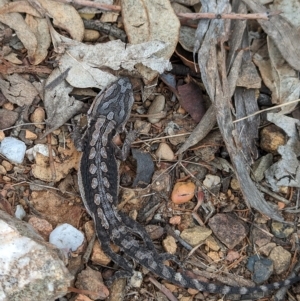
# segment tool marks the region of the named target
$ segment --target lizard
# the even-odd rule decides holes
[[[134,101],[132,84],[128,78],[119,78],[107,88],[102,90],[95,98],[87,114],[88,118],[87,128],[82,138],[83,143],[78,175],[79,190],[84,204],[87,211],[94,221],[96,233],[101,245],[102,251],[123,269],[115,273],[115,277],[129,277],[133,275],[133,266],[126,258],[114,252],[109,245],[111,241],[116,245],[128,256],[155,274],[164,279],[179,286],[193,288],[200,291],[206,291],[211,293],[232,294],[247,294],[261,292],[267,292],[284,286],[288,286],[300,280],[300,276],[269,284],[252,287],[235,287],[204,282],[191,278],[183,272],[178,272],[163,263],[168,259],[178,262],[175,256],[167,253],[158,253],[150,237],[140,224],[121,211],[117,210],[119,177],[118,173],[119,161],[125,159],[129,151],[130,143],[136,136],[133,130],[128,134],[124,143],[122,152],[113,142],[113,137],[117,134],[125,131],[125,126],[129,118]]]

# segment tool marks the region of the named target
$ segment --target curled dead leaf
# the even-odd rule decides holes
[[[53,23],[58,27],[66,30],[71,36],[74,40],[78,41],[82,41],[84,34],[84,27],[83,22],[79,14],[74,7],[68,4],[58,2],[54,1],[44,0],[36,0],[49,14],[53,19]]]
[[[194,196],[195,191],[196,187],[194,183],[190,182],[180,182],[176,183],[173,189],[171,196],[171,200],[176,204],[182,204],[187,202],[191,200]]]

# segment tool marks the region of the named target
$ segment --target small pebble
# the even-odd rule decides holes
[[[43,123],[45,120],[45,112],[43,108],[41,107],[37,107],[34,112],[31,114],[30,119],[32,123],[35,123],[35,126],[38,128],[42,129],[44,128],[44,124],[40,124],[38,123]]]
[[[94,18],[95,17],[95,13],[80,13],[81,18],[85,20],[90,20]]]
[[[0,143],[5,137],[5,135],[3,131],[1,129],[0,131]]]
[[[216,240],[211,236],[206,239],[205,243],[211,250],[215,251],[219,251],[220,249],[220,247]]]
[[[7,110],[12,111],[14,108],[13,104],[10,102],[6,102],[3,106],[3,108]]]
[[[98,31],[89,29],[85,29],[84,32],[84,36],[83,40],[86,42],[90,42],[95,41],[100,37],[100,33]]]
[[[258,182],[262,181],[264,178],[264,172],[272,165],[273,161],[273,155],[270,153],[266,155],[261,157],[261,158],[254,162],[253,166],[252,167],[253,175],[253,179]]]
[[[7,171],[4,166],[0,165],[0,173],[1,175],[5,175],[7,172]]]
[[[25,130],[25,138],[29,140],[35,140],[37,139],[37,135],[34,133],[28,130]]]
[[[213,175],[209,174],[207,175],[206,176],[203,182],[203,183],[207,188],[211,188],[219,184],[220,182],[220,177],[218,176]]]
[[[173,225],[179,225],[181,222],[181,216],[177,215],[179,216],[174,216],[170,218],[169,223]]]
[[[5,156],[8,160],[14,163],[20,164],[23,162],[25,154],[26,148],[26,147],[25,143],[15,138],[11,137],[7,137],[2,140],[0,148],[0,153]]]
[[[134,129],[138,131],[140,135],[141,134],[145,134],[145,135],[149,134],[151,128],[151,124],[147,122],[146,121],[136,120],[134,124]]]
[[[2,178],[4,182],[11,182],[11,178],[7,177],[8,176],[3,176]]]
[[[26,213],[22,205],[21,206],[20,204],[16,206],[15,217],[21,220],[26,216]]]
[[[131,287],[133,287],[137,288],[141,287],[143,280],[142,273],[137,271],[135,271],[134,270],[133,275],[130,279],[130,283]]]
[[[36,157],[37,153],[39,153],[46,157],[49,157],[49,149],[47,145],[43,144],[36,144],[35,146],[31,148],[26,151],[26,155],[29,160],[32,161],[37,158]],[[55,156],[55,153],[52,149],[52,155]]]
[[[273,260],[274,268],[276,274],[279,275],[287,271],[290,266],[291,257],[291,253],[283,248],[282,246],[278,246],[273,249],[272,250],[269,256],[269,259]]]
[[[156,157],[159,159],[166,160],[170,161],[174,159],[174,153],[171,148],[170,148],[168,144],[161,142],[156,152]]]
[[[13,125],[14,125],[17,120],[19,115],[17,112],[4,109],[0,109],[0,129],[4,129],[9,127]]]
[[[271,225],[271,229],[273,234],[278,238],[285,239],[289,237],[294,231],[294,230],[293,226],[279,222],[273,221]]]
[[[162,95],[157,95],[151,104],[148,111],[148,114],[157,114],[162,112],[165,106],[165,97]],[[153,124],[159,122],[161,119],[162,118],[152,117],[148,117],[148,121]]]
[[[47,220],[39,218],[35,216],[32,216],[28,221],[28,223],[32,225],[37,232],[47,241],[49,240],[49,236],[52,231],[53,231],[53,227],[52,226]]]
[[[108,288],[104,285],[101,273],[99,271],[91,269],[91,268],[87,266],[84,270],[83,270],[77,275],[77,279],[74,286],[80,290],[83,290],[88,291],[87,294],[92,300],[106,300],[109,294]]]
[[[264,150],[269,153],[277,153],[277,150],[279,146],[287,144],[286,143],[286,137],[284,133],[280,128],[273,124],[263,128],[260,133],[260,147]]]
[[[13,165],[8,161],[4,160],[2,161],[2,165],[6,170],[7,172],[11,171],[13,169]]]
[[[84,235],[74,227],[72,225],[68,224],[65,223],[56,227],[51,233],[49,238],[49,242],[61,249],[63,249],[75,251],[81,246],[84,240]]]
[[[240,189],[240,185],[238,180],[235,178],[233,178],[230,183],[231,188],[236,191]]]
[[[170,236],[168,236],[163,240],[162,244],[165,251],[170,254],[175,254],[177,249],[177,245],[175,240],[174,237]]]
[[[183,239],[193,247],[198,245],[203,242],[211,235],[212,231],[209,229],[205,227],[199,226],[195,226],[195,227],[183,230],[180,236]]]

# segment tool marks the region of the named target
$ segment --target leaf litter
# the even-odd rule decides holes
[[[42,185],[61,185],[67,183],[62,193],[69,194],[68,200],[76,215],[76,226],[82,222],[80,208],[72,205],[77,199],[72,195],[74,187],[77,193],[76,182],[70,175],[77,166],[80,155],[75,149],[65,125],[72,117],[85,109],[86,95],[92,95],[96,91],[83,92],[90,88],[102,90],[119,76],[124,75],[133,78],[135,92],[143,89],[142,81],[146,86],[142,94],[136,93],[136,111],[142,116],[148,117],[145,113],[157,95],[167,99],[162,113],[165,118],[158,118],[136,143],[150,153],[146,160],[155,160],[156,168],[167,175],[174,169],[183,189],[177,197],[189,196],[183,205],[173,204],[174,213],[180,216],[179,222],[173,225],[180,231],[187,229],[197,231],[193,218],[201,225],[213,220],[212,216],[217,209],[226,223],[221,230],[218,222],[213,228],[214,234],[226,245],[227,240],[235,240],[230,212],[243,219],[241,212],[250,212],[251,207],[263,214],[255,220],[248,215],[247,219],[262,228],[269,217],[279,221],[292,221],[282,205],[282,190],[294,202],[296,194],[291,188],[299,188],[300,182],[299,165],[299,120],[285,115],[292,113],[296,116],[299,93],[299,54],[297,43],[299,33],[294,11],[289,6],[289,1],[275,1],[267,9],[284,10],[283,14],[272,15],[269,20],[258,19],[249,32],[245,34],[246,20],[202,19],[197,23],[177,18],[169,1],[144,1],[140,0],[120,1],[123,20],[118,19],[118,10],[100,15],[100,20],[106,24],[104,33],[95,44],[83,43],[84,23],[78,10],[68,3],[45,0],[9,2],[2,0],[0,4],[0,22],[12,29],[21,43],[20,51],[11,44],[2,49],[3,74],[0,79],[1,98],[0,104],[6,110],[22,107],[18,122],[24,123],[35,107],[44,106],[46,113],[46,129],[29,125],[26,131],[36,132],[40,143],[44,143],[47,134],[49,145],[56,150],[56,156],[48,157],[40,154],[25,172],[21,172],[22,176],[31,179],[42,181]],[[286,142],[277,148],[272,164],[266,169],[259,184],[250,176],[249,167],[262,156],[257,143],[258,138],[265,139],[258,127],[268,121],[275,124],[286,133]],[[255,0],[243,1],[202,1],[201,12],[220,14],[234,12],[245,14],[250,11],[265,15],[267,8]],[[174,182],[168,176],[165,184],[161,183],[155,171],[151,182],[152,168],[149,172],[143,166],[142,158],[137,163],[125,163],[126,176],[120,180],[123,185],[140,180],[148,185],[147,196],[150,186],[165,186],[159,191],[169,191]],[[123,209],[134,216],[141,207],[142,190],[132,189],[134,197],[127,201]],[[161,217],[164,222],[171,214],[167,203],[161,204],[156,200],[155,208],[145,220]],[[116,21],[118,30],[124,29],[130,44],[106,36],[111,23]],[[188,68],[174,76],[168,88],[163,84],[172,68],[171,61],[177,64],[183,62]],[[270,100],[268,105],[278,105],[279,112],[258,116],[257,112],[264,99]],[[35,194],[30,195],[36,209],[47,216],[47,205],[43,204],[48,192],[44,189],[38,203]],[[67,207],[60,196],[57,200],[65,213],[58,219],[49,218],[55,227],[57,221],[75,222],[67,213]],[[195,69],[201,73],[202,83],[182,85],[182,79],[188,81],[188,72],[199,82]],[[172,154],[172,160],[163,160],[167,154],[157,155],[159,146],[167,145]],[[0,169],[1,179],[8,182],[18,177],[18,168],[14,172],[14,178],[9,178],[11,172]],[[181,1],[191,11],[199,12],[199,1]],[[223,260],[221,254],[208,252],[215,265]],[[232,263],[238,271],[241,253],[237,250]],[[222,180],[205,187],[205,178],[217,178]],[[198,198],[200,188],[208,194],[204,202]],[[138,166],[138,176],[131,176],[132,164]],[[92,8],[89,13],[102,13],[100,8]],[[215,133],[218,139],[208,139],[210,133]],[[213,242],[204,241],[205,247],[209,249]],[[264,34],[257,30],[257,23],[262,27]],[[52,203],[56,204],[56,195],[52,193]],[[175,151],[180,160],[175,163],[174,156]],[[168,196],[154,196],[170,200],[170,192]],[[173,131],[165,131],[171,124]],[[108,5],[116,4],[111,1],[106,1]],[[41,82],[45,88],[41,94]],[[25,140],[28,146],[34,142]],[[93,254],[95,262],[100,258]],[[5,42],[5,33],[0,38]],[[242,243],[243,237],[238,242],[239,247]],[[198,24],[196,31],[192,24]],[[283,204],[291,204],[287,199]],[[59,215],[59,207],[55,214]],[[30,212],[30,206],[25,209]]]

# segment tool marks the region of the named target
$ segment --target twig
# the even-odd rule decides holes
[[[91,239],[88,244],[87,248],[82,258],[84,264],[86,264],[88,261],[91,255],[92,251],[96,238],[96,234],[93,234],[93,235]]]
[[[173,135],[165,136],[154,138],[143,140],[133,142],[132,145],[138,144],[146,142],[152,142],[165,139],[177,137],[190,135],[192,133],[188,132],[187,133],[177,134]]]
[[[214,13],[180,13],[176,14],[180,17],[181,17],[194,20],[201,19],[260,19],[269,20],[269,17],[272,16],[277,15],[281,13],[281,11],[273,11],[275,12],[256,13],[250,14],[246,14],[226,13],[222,14]]]
[[[40,73],[45,74],[50,74],[52,71],[53,70],[45,66],[18,66],[10,64],[9,64],[4,60],[6,59],[3,59],[1,60],[2,64],[0,67],[0,73],[3,74],[23,73],[40,74]]]
[[[190,245],[178,235],[177,235],[169,225],[165,225],[167,226],[165,227],[168,235],[172,236],[173,237],[185,248],[189,251],[191,251],[193,249],[191,245]]]
[[[37,123],[25,123],[17,125],[3,129],[0,131],[5,131],[16,128],[28,125],[34,125],[45,124],[45,122],[39,122]]]
[[[268,194],[269,195],[280,202],[284,203],[285,204],[290,204],[290,201],[285,198],[282,197],[271,191],[267,188],[257,183],[256,184],[256,185],[260,191],[261,191]]]
[[[278,105],[268,108],[261,110],[249,115],[239,119],[233,121],[233,123],[236,123],[248,118],[249,118],[262,113],[263,112],[272,110],[286,106],[300,101],[300,97],[299,99]]]
[[[99,21],[100,20],[83,20],[85,28],[88,29],[93,29],[98,31],[107,35],[110,35],[120,39],[121,41],[126,42],[127,37],[125,31],[113,25]]]
[[[165,287],[165,286],[161,284],[152,277],[149,277],[149,280],[164,294],[165,294],[166,297],[171,301],[178,301],[178,299],[172,294],[170,290]]]
[[[51,180],[54,181],[56,177],[56,171],[53,158],[52,149],[51,139],[51,135],[49,135],[51,134],[47,135],[47,141],[49,156],[49,163],[51,171]]]

